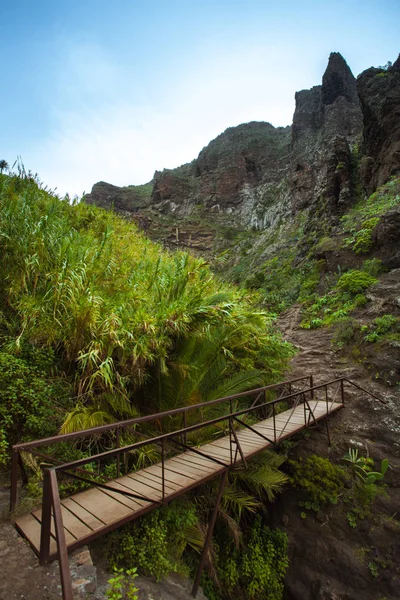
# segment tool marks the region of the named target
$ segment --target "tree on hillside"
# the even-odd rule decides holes
[[[2,159],[4,160],[0,160],[0,173],[2,174],[4,170],[8,170],[9,168],[9,166],[6,160]]]

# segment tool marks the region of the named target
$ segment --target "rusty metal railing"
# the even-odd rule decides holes
[[[62,518],[58,481],[58,475],[62,474],[69,478],[148,503],[140,514],[166,502],[165,463],[168,458],[169,448],[189,451],[215,462],[219,467],[212,476],[231,470],[240,461],[246,466],[246,458],[239,440],[237,427],[242,426],[251,430],[271,445],[275,445],[288,435],[287,426],[296,409],[303,404],[304,410],[304,428],[310,427],[310,422],[317,423],[314,410],[322,400],[318,396],[325,391],[326,418],[331,411],[336,398],[340,393],[340,406],[345,404],[344,384],[349,383],[382,402],[381,398],[345,378],[340,378],[318,385],[313,385],[313,376],[303,377],[210,401],[81,431],[15,445],[12,449],[12,461],[10,509],[14,511],[18,498],[18,466],[24,479],[26,478],[21,452],[30,452],[42,459],[56,464],[44,470],[40,551],[40,561],[44,563],[55,556],[50,556],[51,522],[53,517],[54,523],[64,600],[72,600],[66,541]],[[118,477],[121,473],[120,457],[150,444],[160,448],[161,468],[161,494],[159,499],[155,500],[122,488],[109,485],[111,480],[103,477],[101,482],[93,480],[95,474],[82,468],[91,463],[116,459]],[[116,431],[116,447],[81,459],[65,462],[37,451],[36,448],[109,432]],[[202,446],[190,445],[190,435],[199,430],[225,423],[228,429],[230,444],[229,459],[226,461],[201,451]],[[181,414],[183,427],[132,443],[120,446],[120,433],[142,423],[161,420]],[[186,417],[188,412],[227,402],[227,413],[203,422],[187,425]],[[261,415],[258,420],[272,419],[273,437],[266,435],[247,422],[246,418],[257,415]],[[255,398],[250,406],[236,410],[233,405],[234,399]],[[277,418],[288,406],[290,411],[285,423],[280,422],[277,428]],[[309,388],[293,391],[294,384],[309,381]],[[282,389],[278,398],[267,400],[267,394]],[[334,387],[339,391],[329,400],[328,388]],[[130,515],[117,524],[131,520]],[[139,436],[144,434],[135,431]]]

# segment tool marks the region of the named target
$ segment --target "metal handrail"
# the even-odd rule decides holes
[[[317,422],[306,396],[308,393],[313,400],[315,391],[325,389],[325,401],[327,405],[326,421],[336,397],[335,395],[328,408],[328,387],[340,382],[341,401],[344,406],[344,383],[348,383],[360,389],[381,402],[385,401],[347,378],[338,378],[322,384],[313,385],[312,375],[211,401],[160,413],[79,432],[12,446],[12,476],[10,500],[11,510],[15,507],[17,499],[17,487],[18,465],[23,466],[20,451],[27,451],[59,463],[60,461],[32,450],[36,447],[82,436],[114,429],[119,431],[129,425],[181,413],[184,426],[179,429],[121,447],[117,437],[117,448],[96,454],[90,457],[55,465],[45,469],[44,476],[40,549],[40,563],[49,561],[50,554],[51,523],[54,518],[57,553],[60,563],[61,580],[64,600],[72,600],[72,589],[57,477],[59,471],[68,477],[86,482],[107,490],[157,505],[165,502],[165,444],[169,442],[176,446],[190,450],[196,454],[204,456],[220,465],[220,469],[216,473],[222,473],[225,482],[227,472],[236,465],[238,454],[246,467],[246,459],[234,426],[234,421],[238,422],[270,443],[275,444],[279,442],[294,411],[302,402],[304,406],[304,427],[308,427],[311,414]],[[148,444],[161,444],[161,497],[156,500],[123,489],[123,483],[120,488],[87,479],[76,472],[93,475],[80,468],[91,462],[116,457],[118,474],[120,455],[142,447]],[[228,420],[229,425],[230,459],[227,463],[194,447],[187,446],[187,434],[203,428]],[[188,410],[220,403],[229,400],[229,414],[188,426],[186,422],[186,414]],[[265,409],[272,405],[272,419],[274,431],[274,441],[238,417],[251,414],[255,411]],[[289,401],[293,398],[297,399],[285,424],[277,439],[276,420],[276,407],[278,403]],[[289,385],[289,394],[257,404],[263,392],[273,389]],[[251,406],[244,409],[233,411],[232,399],[258,394]],[[290,384],[308,379],[312,385],[306,390],[293,392]],[[232,450],[232,444],[236,445],[235,456]],[[307,421],[306,404],[310,413]],[[321,400],[317,399],[314,410]],[[329,431],[327,423],[328,438]]]
[[[124,429],[130,426],[161,419],[168,417],[186,413],[190,411],[214,405],[235,399],[244,397],[275,389],[282,386],[306,380],[312,381],[312,375],[307,375],[302,377],[266,386],[224,397],[204,402],[152,414],[121,421],[110,424],[91,428],[71,433],[63,434],[29,442],[24,442],[14,445],[13,448],[27,451],[29,448],[55,444],[63,441],[100,434],[117,429]]]

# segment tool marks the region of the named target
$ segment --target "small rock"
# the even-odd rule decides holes
[[[83,549],[77,553],[72,556],[73,560],[78,566],[85,565],[92,566],[93,564],[89,549]]]

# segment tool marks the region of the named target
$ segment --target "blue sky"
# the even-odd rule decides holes
[[[254,120],[270,121],[274,126],[291,124],[295,91],[320,84],[331,50],[341,52],[355,75],[370,66],[379,66],[395,60],[400,50],[400,0],[306,0],[302,2],[289,0],[113,0],[0,0],[0,39],[2,84],[0,98],[0,156],[11,164],[19,154],[27,168],[38,173],[42,180],[61,194],[80,195],[97,181],[103,180],[119,185],[140,184],[151,179],[155,170],[175,167],[196,157],[201,148],[227,127]]]

